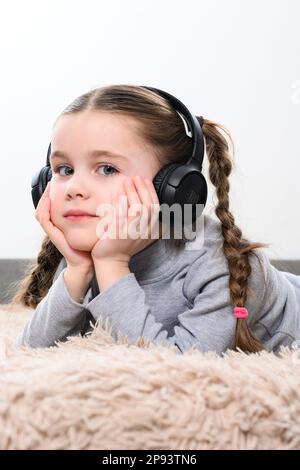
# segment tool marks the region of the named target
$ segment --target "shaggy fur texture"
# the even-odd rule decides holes
[[[174,349],[167,345],[158,346],[142,339],[130,346],[123,335],[115,341],[110,334],[110,327],[107,323],[97,324],[89,337],[73,337],[56,347],[34,349],[28,348],[15,349],[12,342],[34,311],[28,309],[12,310],[7,306],[1,306],[0,313],[1,340],[0,349],[0,449],[168,449],[173,450],[192,449],[300,449],[300,351],[283,348],[278,356],[267,352],[249,355],[239,352],[229,351],[222,358],[213,352],[202,353],[192,348],[182,355],[176,354]]]

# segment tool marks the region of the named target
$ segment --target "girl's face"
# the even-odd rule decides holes
[[[121,194],[126,194],[122,184],[126,176],[132,177],[137,174],[147,177],[152,180],[161,167],[153,152],[143,143],[138,135],[134,118],[119,116],[106,112],[85,111],[77,114],[65,115],[60,117],[56,123],[52,133],[50,162],[52,171],[50,194],[51,206],[51,220],[57,227],[61,229],[72,248],[85,251],[91,251],[98,238],[96,232],[96,226],[100,219],[96,217],[74,222],[67,219],[63,214],[70,209],[76,209],[89,212],[95,215],[98,207],[101,203],[109,203],[112,192],[116,190]],[[96,151],[104,152],[97,155]],[[114,155],[103,154],[109,152]]]

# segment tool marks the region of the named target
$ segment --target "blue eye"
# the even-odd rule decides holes
[[[62,166],[58,166],[54,168],[53,167],[53,171],[52,169],[53,173],[59,173],[60,175],[61,176],[62,176],[59,172],[61,168],[71,168],[66,166],[67,165],[60,165]]]
[[[117,170],[113,167],[111,165],[105,164],[103,165],[99,165],[98,169],[99,168],[104,167],[111,169],[109,170],[113,170],[113,172],[110,171],[109,173],[104,176],[113,176],[113,175],[118,173],[118,170]]]
[[[103,165],[99,165],[98,168],[104,167],[105,168],[109,168],[110,172],[103,175],[102,173],[102,176],[112,176],[115,174],[119,173],[119,171],[112,166],[107,164],[101,164]],[[60,169],[63,168],[69,168],[70,170],[70,167],[66,165],[62,165],[55,167],[53,170],[54,173],[59,173],[60,176],[70,176],[68,175],[64,175],[60,173]]]

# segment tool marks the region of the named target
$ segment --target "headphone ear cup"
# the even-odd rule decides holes
[[[163,200],[164,190],[165,185],[163,182],[166,177],[170,172],[172,169],[178,167],[179,165],[175,163],[171,163],[162,167],[159,171],[155,176],[153,180],[153,184],[156,190],[160,203],[166,202]]]
[[[42,195],[45,190],[48,183],[51,180],[52,176],[52,171],[50,166],[44,166],[42,169],[35,173],[32,179],[31,184],[31,193],[34,206],[36,208]]]
[[[180,204],[182,208],[182,212],[184,219],[183,225],[187,226],[194,224],[201,215],[207,202],[208,189],[206,179],[199,169],[189,167],[179,163],[171,163],[163,167],[154,178],[153,183],[159,198],[160,204],[167,203],[170,207],[174,204]],[[172,227],[175,220],[172,210],[170,213],[170,223]],[[191,213],[185,208],[185,204],[192,205]],[[159,221],[162,222],[162,213],[160,210],[159,217]],[[175,174],[173,175],[174,170]]]
[[[175,163],[171,163],[162,167],[159,171],[155,176],[153,180],[153,185],[155,188],[160,204],[162,204],[166,202],[165,197],[165,191],[166,183],[168,179],[168,176],[173,169],[178,167],[180,165]],[[162,213],[160,209],[159,214],[159,222],[162,222]],[[171,218],[173,214],[171,212]]]
[[[45,185],[43,189],[43,191],[45,190],[48,183],[49,182],[51,181],[52,177],[52,171],[50,165],[48,168],[48,166],[46,167],[47,169],[45,173],[45,179],[46,177]]]
[[[187,218],[187,225],[191,224],[190,223],[194,224],[196,221],[202,214],[206,205],[207,201],[208,193],[208,189],[207,182],[204,176],[201,171],[200,176],[200,178],[198,190],[198,200],[196,204],[192,206],[192,219],[191,223]]]

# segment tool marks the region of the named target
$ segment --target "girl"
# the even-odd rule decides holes
[[[135,204],[147,209],[159,204],[152,180],[162,166],[172,162],[184,163],[191,154],[192,141],[184,130],[182,118],[164,97],[142,87],[130,85],[113,85],[92,90],[76,99],[58,118],[54,124],[51,142],[51,160],[52,177],[37,206],[36,217],[47,235],[42,244],[37,260],[30,273],[22,282],[12,302],[36,309],[17,340],[17,346],[48,347],[73,335],[83,335],[92,329],[88,319],[95,321],[101,317],[111,320],[112,334],[117,337],[118,332],[127,335],[129,342],[135,342],[141,335],[156,343],[166,342],[182,353],[192,346],[203,352],[212,350],[220,354],[229,349],[240,349],[248,353],[266,350],[277,352],[281,345],[293,345],[300,337],[300,278],[293,274],[276,270],[261,249],[269,245],[252,243],[243,237],[229,209],[229,177],[232,167],[229,152],[229,142],[220,131],[232,142],[229,132],[222,126],[210,120],[197,117],[203,131],[209,165],[209,177],[216,190],[218,201],[215,210],[218,220],[207,215],[201,216],[203,221],[195,241],[162,238],[162,224],[157,238],[105,238],[105,233],[99,229],[98,207],[109,202],[129,222],[129,209]],[[73,218],[66,213],[70,210],[81,210],[90,214],[84,218]],[[93,297],[91,286],[96,279],[101,293]],[[119,194],[126,202],[122,213]]]

